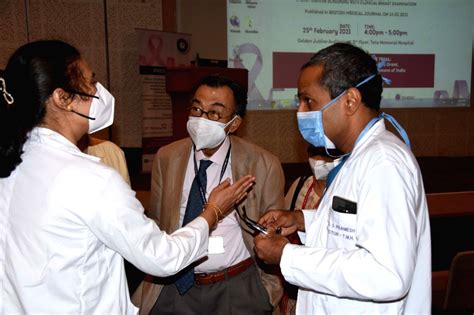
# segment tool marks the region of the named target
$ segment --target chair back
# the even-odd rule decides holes
[[[447,289],[444,304],[444,309],[451,311],[457,310],[458,311],[474,311],[474,251],[464,251],[456,254],[452,261],[450,268]]]

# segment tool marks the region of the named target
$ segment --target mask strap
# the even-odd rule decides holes
[[[326,154],[330,157],[334,159],[342,158],[350,154],[351,152],[346,153],[341,155],[332,155],[325,146],[324,149],[325,147]]]
[[[235,118],[239,117],[240,116],[236,114],[235,116],[234,114],[234,116],[230,121],[226,123],[224,128],[225,128],[233,122]]]
[[[90,120],[95,120],[96,118],[91,117],[76,111],[72,109],[71,108],[71,112],[72,112],[80,116]]]
[[[80,95],[87,96],[87,97],[95,99],[100,100],[99,95],[98,97],[99,92],[99,89],[104,89],[100,82],[97,82],[96,85],[96,90],[97,88],[96,95],[89,95],[84,93],[74,92],[75,91],[71,92]],[[90,120],[96,120],[96,118],[83,114],[72,109],[70,111],[80,116]],[[93,99],[92,101],[94,101]],[[92,104],[91,105],[92,107]]]
[[[400,134],[404,140],[406,144],[410,147],[410,143],[406,132],[405,131],[392,116],[387,114],[383,113],[379,116],[385,118],[391,122]],[[385,65],[387,60],[383,60],[377,64],[377,73],[371,75],[366,78],[354,86],[357,88],[374,78]],[[345,90],[335,98],[322,107],[321,112],[337,101],[348,91]],[[330,154],[328,150],[325,145],[325,150],[328,155],[333,158],[337,158],[344,157],[351,153],[347,153],[342,155],[336,156]],[[377,118],[367,124],[371,126],[366,126],[366,130],[361,133],[365,133],[376,121],[381,118]],[[383,76],[380,76],[385,84],[389,85],[391,84],[391,80]],[[356,142],[358,141],[361,136],[360,134]]]
[[[377,75],[375,74],[373,74],[371,75],[362,81],[360,82],[355,86],[356,88],[359,87],[369,81]]]
[[[396,121],[394,117],[384,112],[382,112],[379,116],[389,121],[394,127],[398,132],[404,141],[407,146],[411,149],[411,144],[408,136],[406,132],[402,126]]]
[[[377,73],[371,75],[362,81],[358,83],[355,87],[359,87],[374,78],[385,65],[386,63],[385,59],[377,64]],[[392,81],[389,79],[383,76],[381,76],[382,79],[385,84],[390,85]]]
[[[386,60],[384,60],[382,61],[377,64],[377,69],[380,73],[380,71],[385,65],[386,64]],[[384,83],[388,84],[386,85],[391,85],[392,80],[389,79],[383,76],[381,76],[382,79]]]
[[[324,110],[341,98],[347,91],[348,90],[345,90],[335,98],[329,102],[326,105],[325,104],[321,110],[322,111]],[[375,76],[380,73],[376,73],[371,75],[357,84],[355,87],[357,88],[366,83],[375,77]],[[385,60],[384,60],[377,64],[377,70],[379,71],[385,66],[386,62]],[[391,80],[385,77],[381,76],[383,82],[389,85],[391,84]]]
[[[230,121],[225,124],[222,128],[224,131],[225,132],[225,128],[231,124],[236,117],[239,117],[239,115],[235,115]],[[227,138],[229,134],[230,131],[225,133],[226,135],[226,136],[222,142],[217,146],[220,146],[225,140],[225,138]],[[201,118],[200,116],[199,118]]]
[[[331,105],[337,101],[345,94],[346,94],[347,90],[344,91],[335,98],[333,99],[325,105],[322,107],[320,111],[322,111],[326,109]]]
[[[382,61],[377,64],[377,69],[379,73],[381,69],[385,66],[387,61],[385,60]],[[381,77],[384,83],[388,85],[391,85],[392,81],[392,80],[381,75]]]
[[[223,128],[224,129],[230,125],[234,120],[235,118],[240,117],[240,116],[236,114],[229,122],[227,122]],[[225,133],[228,135],[229,133],[230,132]]]

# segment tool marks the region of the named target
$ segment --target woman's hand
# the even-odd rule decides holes
[[[255,179],[256,178],[250,175],[242,176],[238,181],[231,185],[229,179],[227,179],[213,189],[209,196],[208,201],[201,215],[208,221],[210,227],[213,227],[217,222],[227,215],[230,211],[234,209],[235,205],[241,202],[247,195],[249,189],[254,183]]]

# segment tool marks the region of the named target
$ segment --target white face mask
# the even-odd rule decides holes
[[[89,128],[88,133],[90,134],[108,127],[113,124],[114,116],[114,111],[115,99],[111,93],[104,87],[98,82],[96,84],[97,91],[95,96],[98,96],[98,99],[93,97],[89,112]]]
[[[196,117],[190,116],[187,123],[187,129],[190,136],[197,150],[206,149],[211,149],[215,148],[221,144],[225,139],[227,135],[225,129],[237,116],[235,116],[226,124],[220,122],[214,121],[201,117]]]
[[[314,176],[315,176],[317,180],[326,180],[328,174],[334,167],[340,163],[340,159],[337,159],[331,162],[326,161],[324,160],[309,158],[309,163]]]

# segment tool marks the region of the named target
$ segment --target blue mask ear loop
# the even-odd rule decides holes
[[[321,112],[338,100],[345,94],[347,93],[347,90],[346,90],[340,94],[334,99],[324,106],[321,110]],[[356,88],[360,86],[374,78],[376,74],[373,74],[362,81],[360,82],[355,86]],[[332,157],[333,158],[342,158],[350,154],[350,152],[342,155],[336,156],[330,154],[325,145],[325,150],[328,156]],[[362,133],[361,133],[356,141],[357,144],[357,142],[361,136],[362,135],[366,132],[368,128],[366,127]],[[369,128],[380,118],[376,118],[375,121],[371,121],[369,124]],[[324,130],[324,125],[323,128]]]
[[[379,71],[385,66],[386,62],[386,60],[384,60],[380,62],[377,65],[377,70]],[[382,79],[385,84],[390,85],[392,81],[389,79],[383,76],[381,76]],[[374,75],[375,77],[375,74]]]
[[[324,131],[324,126],[322,120],[322,112],[326,109],[331,105],[338,101],[343,95],[347,93],[347,90],[346,90],[341,93],[335,98],[322,107],[321,112],[321,121]],[[351,153],[347,153],[342,155],[334,155],[330,154],[325,144],[324,149],[325,147],[326,154],[330,157],[334,159],[341,158]]]
[[[402,137],[406,144],[410,147],[410,142],[407,134],[405,131],[392,116],[387,114],[383,113],[378,117],[371,120],[357,138],[356,144],[362,136],[381,118],[386,118],[395,127]],[[377,72],[369,76],[360,82],[356,84],[356,88],[369,81],[373,79],[384,66],[386,63],[385,59],[377,64]],[[321,112],[340,99],[343,95],[347,93],[347,90],[346,90],[340,94],[330,102],[323,106]],[[328,149],[324,146],[327,155],[333,158],[342,158],[350,154],[350,152],[342,155],[333,155],[329,153]],[[382,75],[382,79],[384,83],[390,85],[393,81],[383,76]]]
[[[379,117],[387,119],[395,128],[398,132],[407,146],[411,149],[411,144],[408,136],[406,132],[400,124],[396,121],[394,117],[384,112],[382,112],[379,116]]]
[[[411,149],[411,146],[409,138],[406,132],[400,124],[396,121],[394,117],[384,112],[382,112],[378,117],[369,122],[367,130],[363,131],[356,142],[356,143],[363,134],[380,119],[383,118],[387,119],[395,128],[403,139],[406,145]],[[372,79],[377,74],[373,74],[356,85],[356,87],[358,87]],[[387,61],[383,61],[379,63],[378,62],[377,67],[378,71],[379,71],[385,66],[386,62]],[[389,85],[391,84],[391,80],[387,78],[382,76],[382,79],[385,84]]]
[[[391,122],[394,127],[395,127],[402,137],[406,144],[410,147],[410,142],[408,136],[406,132],[398,123],[393,117],[387,114],[382,112],[378,118],[374,118],[368,125],[360,135],[356,141],[356,144],[363,134],[375,124],[379,119],[384,118]],[[340,94],[335,98],[322,107],[321,112],[340,99],[347,91],[346,90]],[[379,72],[371,75],[362,81],[358,83],[355,87],[359,87],[374,78]],[[346,157],[349,153],[337,156],[331,155],[325,145],[325,150],[328,156],[335,158]],[[385,65],[387,61],[384,60],[377,64],[377,70],[380,71]],[[391,80],[385,77],[381,76],[382,79],[385,84],[389,85],[391,84]],[[324,131],[324,125],[323,128]]]
[[[407,146],[411,149],[411,144],[408,136],[406,132],[403,128],[396,120],[394,117],[384,112],[383,112],[379,115],[379,117],[386,119],[393,125],[400,135],[404,141]],[[386,61],[385,60],[377,64],[377,69],[380,71],[385,65]],[[382,76],[382,79],[385,84],[389,85],[391,84],[391,80],[387,78]]]

